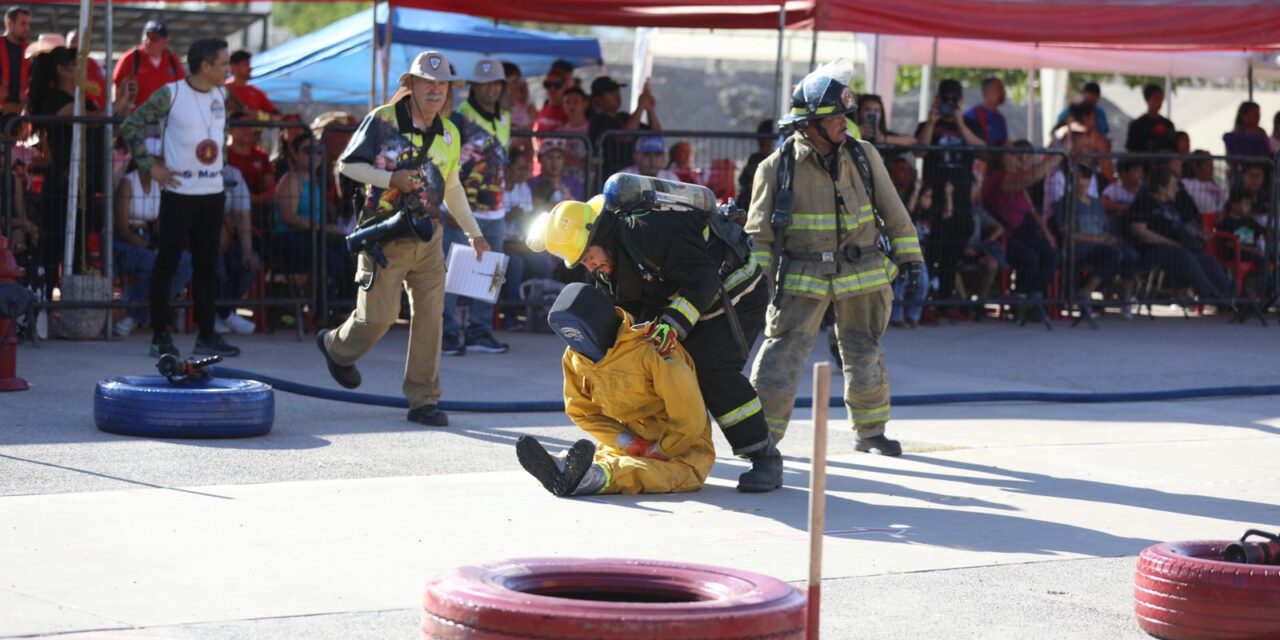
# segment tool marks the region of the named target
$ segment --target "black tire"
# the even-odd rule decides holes
[[[161,376],[123,376],[101,381],[96,385],[94,401],[95,422],[101,431],[123,435],[159,438],[233,438],[259,436],[270,432],[274,419],[274,392],[270,386],[257,381],[222,378],[210,378],[197,382],[175,385]]]

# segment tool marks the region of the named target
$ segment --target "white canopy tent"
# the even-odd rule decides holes
[[[1237,51],[1157,51],[1137,49],[1119,49],[1082,45],[1045,45],[962,39],[937,39],[921,37],[858,35],[871,53],[873,70],[869,71],[876,92],[885,98],[887,111],[892,109],[893,84],[899,65],[928,65],[935,62],[940,66],[1012,69],[1025,69],[1039,72],[1042,134],[1038,139],[1047,140],[1050,129],[1067,101],[1067,71],[1182,77],[1245,78],[1252,72],[1254,79],[1280,79],[1280,71],[1275,54]],[[925,87],[922,102],[928,103],[927,93],[933,87]]]

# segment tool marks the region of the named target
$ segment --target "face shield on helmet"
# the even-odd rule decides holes
[[[805,124],[826,117],[851,114],[856,111],[856,96],[850,87],[854,71],[853,62],[843,58],[826,63],[804,77],[793,92],[791,111],[779,120],[780,126],[785,127]]]
[[[546,251],[564,260],[567,267],[576,266],[588,247],[596,221],[603,207],[604,201],[603,196],[597,196],[586,202],[567,200],[559,203],[548,213],[540,214],[534,222],[526,238],[526,244],[532,251]]]

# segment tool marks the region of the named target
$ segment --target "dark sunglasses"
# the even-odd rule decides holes
[[[542,86],[546,89],[560,89],[564,87],[564,83],[558,82],[544,81]]]

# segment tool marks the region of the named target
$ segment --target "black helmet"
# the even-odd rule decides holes
[[[856,96],[848,84],[849,78],[852,74],[852,65],[846,60],[837,60],[826,64],[805,76],[793,91],[791,111],[780,119],[779,126],[791,126],[812,120],[838,115],[846,115],[856,111]]]

